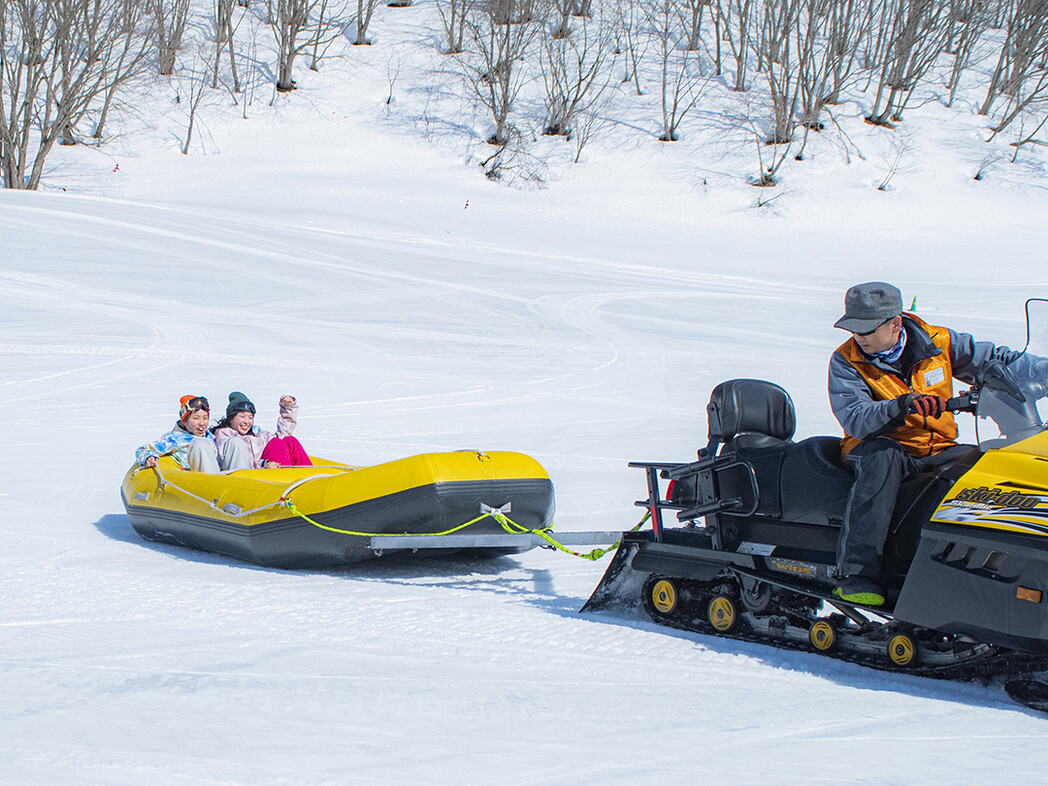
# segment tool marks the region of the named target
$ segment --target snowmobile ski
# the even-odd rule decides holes
[[[1013,679],[1005,683],[1004,690],[1011,699],[1028,708],[1038,711],[1048,713],[1048,682],[1026,677]]]

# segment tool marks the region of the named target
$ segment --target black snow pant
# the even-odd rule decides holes
[[[954,445],[935,455],[913,458],[901,444],[887,437],[877,437],[860,442],[848,455],[846,460],[855,477],[849,496],[844,521],[837,543],[837,573],[839,577],[861,575],[879,583],[882,555],[899,489],[902,482],[916,473],[939,468],[956,460],[973,449],[968,445]]]

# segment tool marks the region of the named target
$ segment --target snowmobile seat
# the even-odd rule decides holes
[[[843,466],[840,450],[841,439],[837,437],[817,436],[788,445],[785,450],[781,472],[782,518],[787,521],[822,525],[839,526],[843,520],[848,497],[854,478],[851,472]]]
[[[738,515],[752,514],[777,517],[781,514],[780,474],[785,446],[791,443],[796,423],[794,406],[787,392],[780,386],[763,380],[737,379],[724,382],[714,388],[707,408],[709,428],[709,443],[706,449],[707,455],[716,455],[718,445],[722,445],[719,455],[723,456],[732,453],[745,463],[732,465],[717,472],[719,492],[722,498],[738,498],[741,502]],[[756,481],[756,496],[752,485]]]
[[[733,379],[721,383],[713,389],[707,409],[709,434],[708,455],[716,455],[718,446],[723,445],[722,452],[744,448],[764,448],[778,446],[792,439],[796,425],[794,405],[786,390],[772,382],[750,379]]]

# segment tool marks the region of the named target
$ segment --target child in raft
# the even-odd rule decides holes
[[[204,396],[185,395],[180,398],[179,418],[174,428],[154,442],[139,447],[136,452],[136,461],[140,466],[148,468],[155,467],[160,456],[171,455],[182,469],[215,474],[220,471],[217,456],[216,444],[208,429],[210,421],[209,403]]]
[[[301,444],[292,434],[297,422],[297,403],[295,398],[289,395],[282,396],[279,401],[279,413],[276,435],[261,429],[253,424],[256,411],[254,404],[241,392],[235,391],[230,393],[225,418],[212,430],[218,451],[219,463],[222,470],[277,468],[284,466],[304,466],[313,464]]]

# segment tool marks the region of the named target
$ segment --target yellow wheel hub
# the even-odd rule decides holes
[[[676,589],[672,582],[666,579],[662,579],[655,583],[652,589],[652,603],[656,610],[663,614],[669,614],[676,608],[677,602],[677,594]]]
[[[710,601],[707,610],[708,619],[714,629],[720,632],[727,632],[734,626],[736,619],[736,610],[735,605],[731,599],[725,596],[717,596]]]
[[[827,652],[833,649],[836,643],[836,631],[834,625],[830,622],[826,620],[817,620],[811,627],[809,633],[809,640],[812,646],[818,651]]]
[[[898,666],[910,666],[915,659],[917,652],[917,648],[915,642],[909,635],[903,634],[898,634],[889,641],[887,649],[888,655],[891,661]]]

